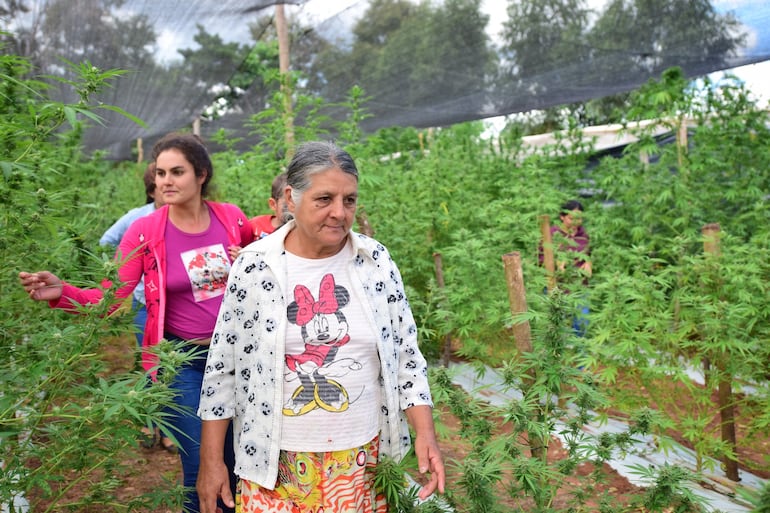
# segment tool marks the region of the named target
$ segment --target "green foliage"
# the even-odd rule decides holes
[[[99,93],[120,71],[102,71],[87,63],[71,67],[78,78],[68,81],[80,100],[71,104],[49,101],[44,84],[23,78],[30,68],[26,60],[1,54],[2,92],[0,99],[0,197],[0,226],[3,233],[0,256],[11,271],[0,277],[2,290],[0,346],[6,356],[0,364],[0,442],[0,504],[12,504],[12,497],[23,496],[36,500],[40,511],[95,508],[105,511],[124,511],[177,503],[181,492],[176,486],[147,497],[139,497],[120,505],[114,500],[122,482],[118,477],[134,470],[124,467],[125,455],[135,450],[139,426],[157,422],[167,430],[165,406],[171,404],[171,393],[163,383],[148,388],[143,371],[108,375],[101,352],[116,336],[129,334],[128,316],[106,316],[117,286],[105,289],[105,300],[77,317],[47,310],[46,305],[31,303],[18,283],[18,271],[48,268],[77,284],[95,286],[104,277],[116,280],[117,265],[111,257],[93,248],[105,225],[109,203],[116,200],[125,177],[110,171],[98,155],[84,161],[79,138],[84,120],[98,121],[97,112],[110,106],[92,105],[91,96]],[[75,500],[67,493],[76,488],[88,492]],[[137,192],[143,192],[138,179],[131,177]]]
[[[634,466],[632,472],[650,483],[650,487],[640,501],[646,511],[655,512],[672,511],[678,513],[700,513],[705,511],[704,500],[693,493],[686,484],[697,481],[698,476],[680,467],[666,464],[658,470],[652,467]]]
[[[416,467],[416,462],[414,454],[410,452],[406,457],[399,462],[387,456],[380,457],[375,470],[375,479],[374,483],[376,491],[384,495],[388,506],[388,510],[397,513],[438,513],[447,510],[435,497],[423,502],[418,499],[419,486],[409,479],[408,474],[409,470]]]
[[[390,185],[373,193],[362,187],[362,197],[378,238],[388,245],[412,289],[409,297],[422,326],[423,351],[436,356],[447,332],[460,341],[464,357],[499,366],[513,346],[505,328],[510,322],[499,256],[512,250],[521,252],[530,311],[527,316],[540,343],[552,348],[511,365],[508,375],[529,375],[524,364],[539,365],[537,386],[550,392],[569,390],[568,381],[578,392],[569,400],[603,409],[609,399],[598,392],[609,385],[612,405],[639,419],[639,430],[593,446],[594,457],[606,459],[609,447],[627,444],[635,432],[652,432],[665,448],[665,430],[676,429],[692,444],[702,468],[717,471],[713,458],[737,457],[710,427],[717,412],[711,397],[721,376],[739,383],[766,380],[768,320],[763,305],[767,296],[768,211],[763,191],[768,191],[767,114],[756,107],[738,82],[721,89],[706,82],[704,90],[691,89],[677,70],[670,70],[658,83],[653,81],[634,95],[636,106],[627,113],[637,120],[654,113],[658,121],[676,131],[685,114],[699,121],[689,125],[689,146],[659,145],[650,133],[639,132],[640,140],[620,159],[605,158],[589,174],[585,169],[590,146],[573,144],[577,136],[569,131],[561,141],[537,155],[525,156],[515,140],[506,139],[494,146],[482,142],[471,124],[424,132],[425,149],[379,160],[370,170]],[[542,296],[546,276],[537,265],[538,214],[556,214],[562,201],[579,196],[587,182],[599,193],[583,200],[593,249],[594,275],[586,292],[591,306],[589,335],[583,341],[559,341],[552,337],[569,326],[570,314],[562,315],[562,325],[549,315],[549,303]],[[748,437],[768,431],[767,394],[732,397],[750,421]],[[559,417],[562,411],[524,400],[508,413],[521,429],[549,433],[530,419]],[[454,411],[475,446],[486,443],[480,407],[469,402],[466,416]],[[721,257],[704,257],[701,227],[716,221],[722,227]],[[703,358],[728,363],[724,368],[711,367],[706,387],[695,386],[685,366],[699,367]],[[549,473],[534,464],[520,468],[522,488],[532,481],[540,494]],[[590,386],[569,376],[578,364],[598,371]],[[436,289],[432,253],[441,253],[446,288]],[[583,455],[585,441],[575,436],[570,452]],[[675,385],[693,400],[682,405],[671,390]],[[630,380],[630,388],[615,387],[620,374]],[[474,457],[467,458],[461,471],[473,472]],[[579,417],[569,426],[573,434],[586,418]],[[639,160],[641,149],[652,158],[647,165]],[[448,395],[448,405],[465,403]],[[570,299],[561,309],[575,311]],[[661,411],[650,416],[650,403]],[[492,476],[478,475],[485,484]]]
[[[651,132],[638,131],[639,141],[620,159],[606,158],[587,170],[590,152],[573,120],[555,144],[530,154],[514,129],[494,143],[481,139],[482,123],[468,123],[434,130],[392,129],[364,138],[358,124],[369,115],[363,88],[353,87],[346,102],[331,105],[298,93],[290,111],[279,91],[250,123],[255,142],[249,151],[236,152],[227,132],[216,137],[228,150],[213,155],[218,198],[238,204],[249,216],[265,212],[271,179],[286,167],[288,117],[294,115],[294,141],[334,137],[353,153],[361,173],[360,198],[377,237],[389,248],[406,281],[424,354],[437,357],[448,335],[460,343],[460,353],[480,368],[492,364],[504,375],[504,385],[522,396],[496,408],[458,391],[444,368],[432,376],[435,402],[448,408],[461,424],[459,439],[473,449],[466,459],[446,463],[460,478],[448,498],[458,511],[507,511],[500,499],[529,501],[534,511],[554,511],[553,497],[582,462],[601,466],[615,449],[626,450],[638,434],[654,433],[665,447],[667,429],[677,430],[691,443],[705,469],[714,458],[739,456],[708,429],[717,413],[710,397],[721,378],[739,385],[765,380],[769,371],[767,292],[770,239],[767,198],[770,157],[767,113],[757,109],[740,83],[694,91],[675,69],[631,95],[635,105],[625,113],[629,122],[653,114],[673,131],[689,116],[688,146],[660,145]],[[80,100],[68,105],[47,100],[45,85],[25,79],[29,63],[12,56],[0,57],[0,172],[1,257],[13,271],[2,278],[2,343],[8,357],[2,368],[0,458],[5,462],[0,503],[15,493],[36,490],[55,505],[66,469],[119,476],[120,453],[133,445],[137,424],[164,420],[158,405],[165,400],[163,384],[145,390],[140,374],[106,376],[98,354],[106,334],[125,333],[127,318],[101,318],[99,309],[77,318],[44,311],[44,305],[31,305],[17,284],[17,271],[49,268],[81,285],[115,276],[115,262],[94,243],[109,222],[141,201],[140,169],[134,165],[109,166],[98,154],[84,159],[78,142],[83,121],[97,122],[90,96],[117,73],[74,65],[80,79],[70,81]],[[594,196],[583,197],[586,226],[591,237],[594,274],[583,294],[543,294],[547,278],[537,259],[540,214],[556,217],[560,203],[588,192]],[[652,487],[642,507],[696,512],[697,501],[685,493],[687,476],[676,470],[639,469],[649,475]],[[513,251],[521,253],[529,311],[512,319],[500,256]],[[108,501],[118,483],[104,478],[87,498],[91,505],[121,510],[169,504],[178,498],[178,488],[119,507]],[[412,511],[414,496],[403,484],[404,462],[387,462],[377,478],[397,510]],[[770,422],[767,393],[735,396],[734,400],[749,420],[747,435],[766,433]],[[630,418],[628,432],[594,438],[585,436],[581,426],[609,416],[609,404]],[[570,511],[584,511],[601,475],[596,471],[569,491]],[[533,351],[518,355],[509,327],[526,319],[533,329]],[[587,337],[573,338],[569,326],[579,298],[591,304]],[[721,224],[720,255],[704,256],[701,227],[708,222]],[[706,360],[726,363],[709,369],[706,387],[695,386],[685,369]],[[537,452],[561,434],[568,457],[556,462],[544,461]],[[683,388],[693,400],[683,406],[664,384]],[[384,24],[402,22],[391,16],[376,19],[371,45]],[[445,287],[437,287],[435,256],[440,254]],[[625,508],[603,497],[600,511]],[[66,432],[76,433],[83,446],[72,447]],[[511,435],[494,431],[501,418]],[[278,81],[267,72],[264,76],[278,92]],[[623,375],[632,388],[615,386]],[[640,151],[651,157],[649,163],[640,162]]]

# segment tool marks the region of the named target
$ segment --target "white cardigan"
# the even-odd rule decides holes
[[[209,351],[198,414],[204,420],[233,419],[236,457],[235,472],[239,477],[273,490],[277,479],[283,404],[284,344],[287,321],[287,299],[292,297],[287,288],[287,275],[284,240],[295,223],[291,221],[276,232],[245,247],[233,265]],[[399,460],[407,453],[411,443],[404,410],[415,405],[432,405],[427,376],[427,364],[417,345],[417,328],[405,294],[400,272],[383,245],[365,235],[349,232],[354,256],[350,262],[353,299],[366,298],[373,332],[380,334],[377,346],[381,366],[380,381],[382,403],[379,418],[380,452]]]

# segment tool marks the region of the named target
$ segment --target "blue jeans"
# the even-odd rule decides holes
[[[573,316],[572,328],[576,336],[581,337],[585,337],[586,331],[588,327],[589,323],[588,319],[589,311],[589,307],[584,304],[578,306],[579,310],[580,311]]]
[[[186,512],[199,513],[199,501],[195,486],[197,480],[199,469],[201,430],[202,422],[197,415],[200,398],[200,393],[208,349],[208,347],[190,344],[183,349],[190,352],[194,351],[196,356],[185,365],[179,368],[170,386],[176,393],[176,404],[185,408],[185,412],[176,412],[168,411],[170,416],[169,421],[180,446],[179,452],[183,471],[183,483],[185,487],[189,487],[185,497],[184,507]],[[233,445],[232,422],[225,439],[224,458],[230,474],[230,486],[234,498],[236,479],[234,469],[235,459]],[[166,333],[167,340],[179,341],[183,339]],[[227,508],[219,501],[219,506],[226,512],[233,512],[232,508]]]
[[[135,315],[133,321],[136,330],[135,334],[137,341],[138,347],[141,348],[143,343],[144,333],[147,317],[147,311],[145,305],[133,298],[132,305]]]

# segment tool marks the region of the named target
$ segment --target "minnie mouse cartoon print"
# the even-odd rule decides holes
[[[346,288],[336,284],[332,274],[325,274],[321,280],[317,301],[305,285],[297,285],[294,290],[294,301],[287,306],[288,321],[300,327],[304,351],[299,354],[286,354],[285,360],[288,371],[286,377],[287,383],[297,378],[300,383],[283,406],[283,414],[289,416],[303,415],[318,408],[331,412],[341,412],[346,410],[350,404],[349,395],[344,386],[331,377],[342,377],[352,370],[358,370],[362,367],[360,363],[350,358],[338,358],[338,351],[350,341],[349,328],[347,320],[341,309],[350,302],[350,294]]]

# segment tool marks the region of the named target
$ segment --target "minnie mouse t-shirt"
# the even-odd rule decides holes
[[[380,368],[375,335],[371,330],[372,322],[365,309],[368,305],[365,298],[356,297],[347,266],[354,256],[349,243],[339,254],[318,260],[302,258],[287,252],[288,279],[290,295],[287,313],[289,322],[287,327],[283,391],[283,426],[281,434],[281,449],[302,452],[324,452],[348,449],[362,445],[377,436],[380,399]]]

